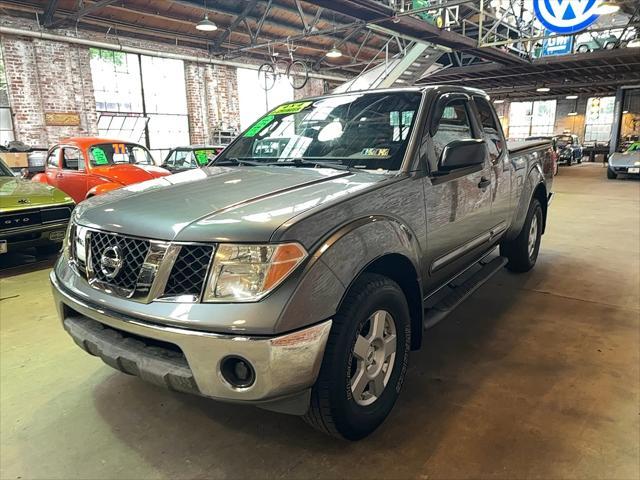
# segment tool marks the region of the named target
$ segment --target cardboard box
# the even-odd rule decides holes
[[[4,161],[10,168],[23,168],[28,167],[28,153],[18,153],[4,152],[0,152],[0,156]]]

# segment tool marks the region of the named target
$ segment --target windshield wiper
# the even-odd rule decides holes
[[[242,158],[225,158],[221,160],[213,160],[208,166],[234,165],[242,165],[257,166],[261,166],[266,164],[265,162],[261,162],[253,161]]]
[[[319,161],[307,158],[293,158],[290,160],[284,161],[270,162],[266,165],[283,166],[311,166],[328,168],[344,170],[352,170],[349,166],[337,162],[325,161]]]

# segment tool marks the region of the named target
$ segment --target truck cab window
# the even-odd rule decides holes
[[[473,139],[474,137],[468,112],[467,101],[462,99],[453,99],[443,107],[436,132],[432,137],[435,156],[434,160],[437,164],[445,147],[450,143],[456,140],[469,139]]]
[[[475,102],[479,116],[479,121],[482,127],[483,133],[488,146],[488,149],[491,161],[496,161],[504,149],[502,137],[499,126],[496,119],[492,108],[489,104],[486,99],[479,97],[474,97]]]

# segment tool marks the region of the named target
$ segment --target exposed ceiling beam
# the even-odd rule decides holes
[[[56,10],[58,6],[59,0],[49,0],[44,12],[43,18],[41,24],[46,27],[47,27],[52,23]]]
[[[81,9],[75,13],[71,15],[52,22],[48,25],[44,25],[48,28],[58,28],[61,26],[77,21],[83,17],[88,15],[95,11],[107,6],[110,4],[114,3],[118,0],[102,0],[91,4]]]
[[[223,42],[229,37],[231,33],[242,21],[246,19],[249,13],[253,10],[257,3],[257,0],[249,0],[242,11],[233,21],[227,28],[224,32],[217,37],[215,41],[212,49],[214,52],[218,51]]]

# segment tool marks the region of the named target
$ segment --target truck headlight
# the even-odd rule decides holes
[[[297,243],[262,245],[220,244],[216,250],[203,300],[205,302],[249,302],[259,300],[274,289],[291,274],[298,265],[307,257],[307,253],[303,247]]]

